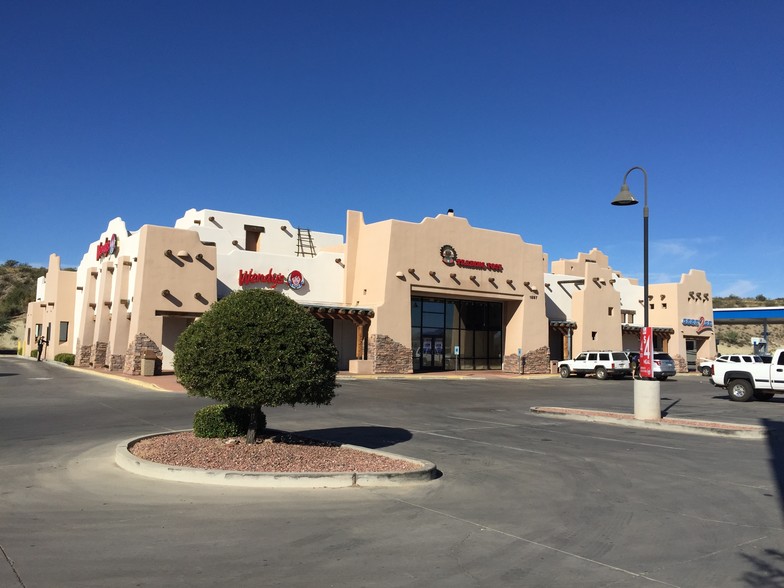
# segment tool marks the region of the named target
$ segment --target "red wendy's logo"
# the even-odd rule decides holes
[[[100,260],[104,257],[111,255],[115,255],[117,252],[117,238],[116,234],[112,234],[112,236],[104,241],[104,243],[98,243],[96,251],[96,260]]]

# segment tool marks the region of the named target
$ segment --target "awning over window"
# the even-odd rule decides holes
[[[354,307],[332,306],[316,304],[302,304],[303,307],[316,317],[324,319],[328,318],[340,320],[349,320],[357,324],[369,324],[371,320],[375,315],[374,309],[366,308]]]

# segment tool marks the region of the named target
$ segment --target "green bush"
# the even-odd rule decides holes
[[[57,362],[61,362],[71,366],[73,366],[75,361],[75,355],[71,353],[60,353],[54,356],[54,360]]]
[[[30,356],[33,358],[37,358],[38,357],[38,353],[37,349],[35,349],[30,352]]]
[[[725,344],[734,346],[743,344],[744,340],[743,336],[738,332],[734,330],[727,330],[721,337],[721,342]]]
[[[196,437],[213,438],[226,438],[246,435],[250,418],[250,414],[248,410],[223,404],[215,404],[203,408],[196,412],[194,416],[193,432]],[[261,412],[261,430],[266,426],[266,418]]]
[[[207,397],[254,413],[264,406],[307,404],[319,405],[329,404],[335,394],[338,354],[331,337],[320,323],[302,307],[282,294],[269,290],[254,289],[236,292],[217,302],[182,333],[175,345],[174,367],[177,378],[191,395]],[[257,430],[264,431],[251,417],[247,440],[253,444]]]

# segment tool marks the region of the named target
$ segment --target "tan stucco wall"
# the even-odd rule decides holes
[[[713,358],[716,354],[715,331],[711,328],[698,333],[699,325],[683,325],[684,319],[703,320],[713,322],[712,290],[704,271],[691,269],[687,274],[683,274],[679,283],[654,284],[649,287],[650,300],[649,319],[652,326],[667,326],[673,328],[675,332],[669,341],[667,351],[677,362],[681,357],[684,361],[687,356],[686,345],[687,338],[693,338],[697,343],[697,360]]]
[[[573,333],[572,348],[573,356],[583,351],[598,350],[620,350],[622,346],[620,295],[612,286],[612,270],[606,266],[591,263],[582,265],[585,281],[580,290],[574,292],[572,301],[574,319],[578,326]]]
[[[74,302],[76,283],[76,272],[62,270],[60,257],[51,253],[47,272],[44,279],[44,294],[42,298],[29,304],[26,320],[24,341],[25,345],[24,354],[28,355],[35,348],[35,324],[42,324],[42,334],[46,336],[48,327],[49,331],[49,346],[45,353],[46,359],[50,360],[60,353],[71,353],[74,339]],[[68,323],[67,340],[62,342],[59,339],[61,322]],[[26,341],[28,331],[30,335],[30,342]]]
[[[167,315],[173,317],[200,316],[216,299],[217,288],[215,247],[201,242],[198,233],[194,231],[146,225],[139,230],[139,247],[132,303],[130,310],[131,317],[128,331],[132,339],[136,334],[144,333],[163,349],[163,317]],[[163,369],[171,368],[171,348],[164,351]]]
[[[524,243],[521,236],[471,227],[465,218],[442,214],[416,223],[391,220],[366,225],[360,212],[348,211],[347,240],[346,302],[354,305],[374,308],[375,316],[369,330],[370,335],[383,335],[410,349],[411,342],[410,300],[412,295],[502,301],[513,303],[505,307],[508,322],[505,332],[505,354],[535,350],[547,345],[547,322],[544,310],[543,277],[546,259],[540,246]],[[446,245],[452,246],[460,258],[502,265],[501,271],[445,265],[440,250]]]

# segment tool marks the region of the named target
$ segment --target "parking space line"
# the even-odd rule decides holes
[[[592,564],[635,577],[673,588],[679,588],[678,586],[664,581],[658,580],[649,576],[586,557],[539,542],[495,528],[472,521],[438,510],[397,498],[392,499],[406,505],[476,527],[483,531],[488,531],[541,548],[551,551]]]

